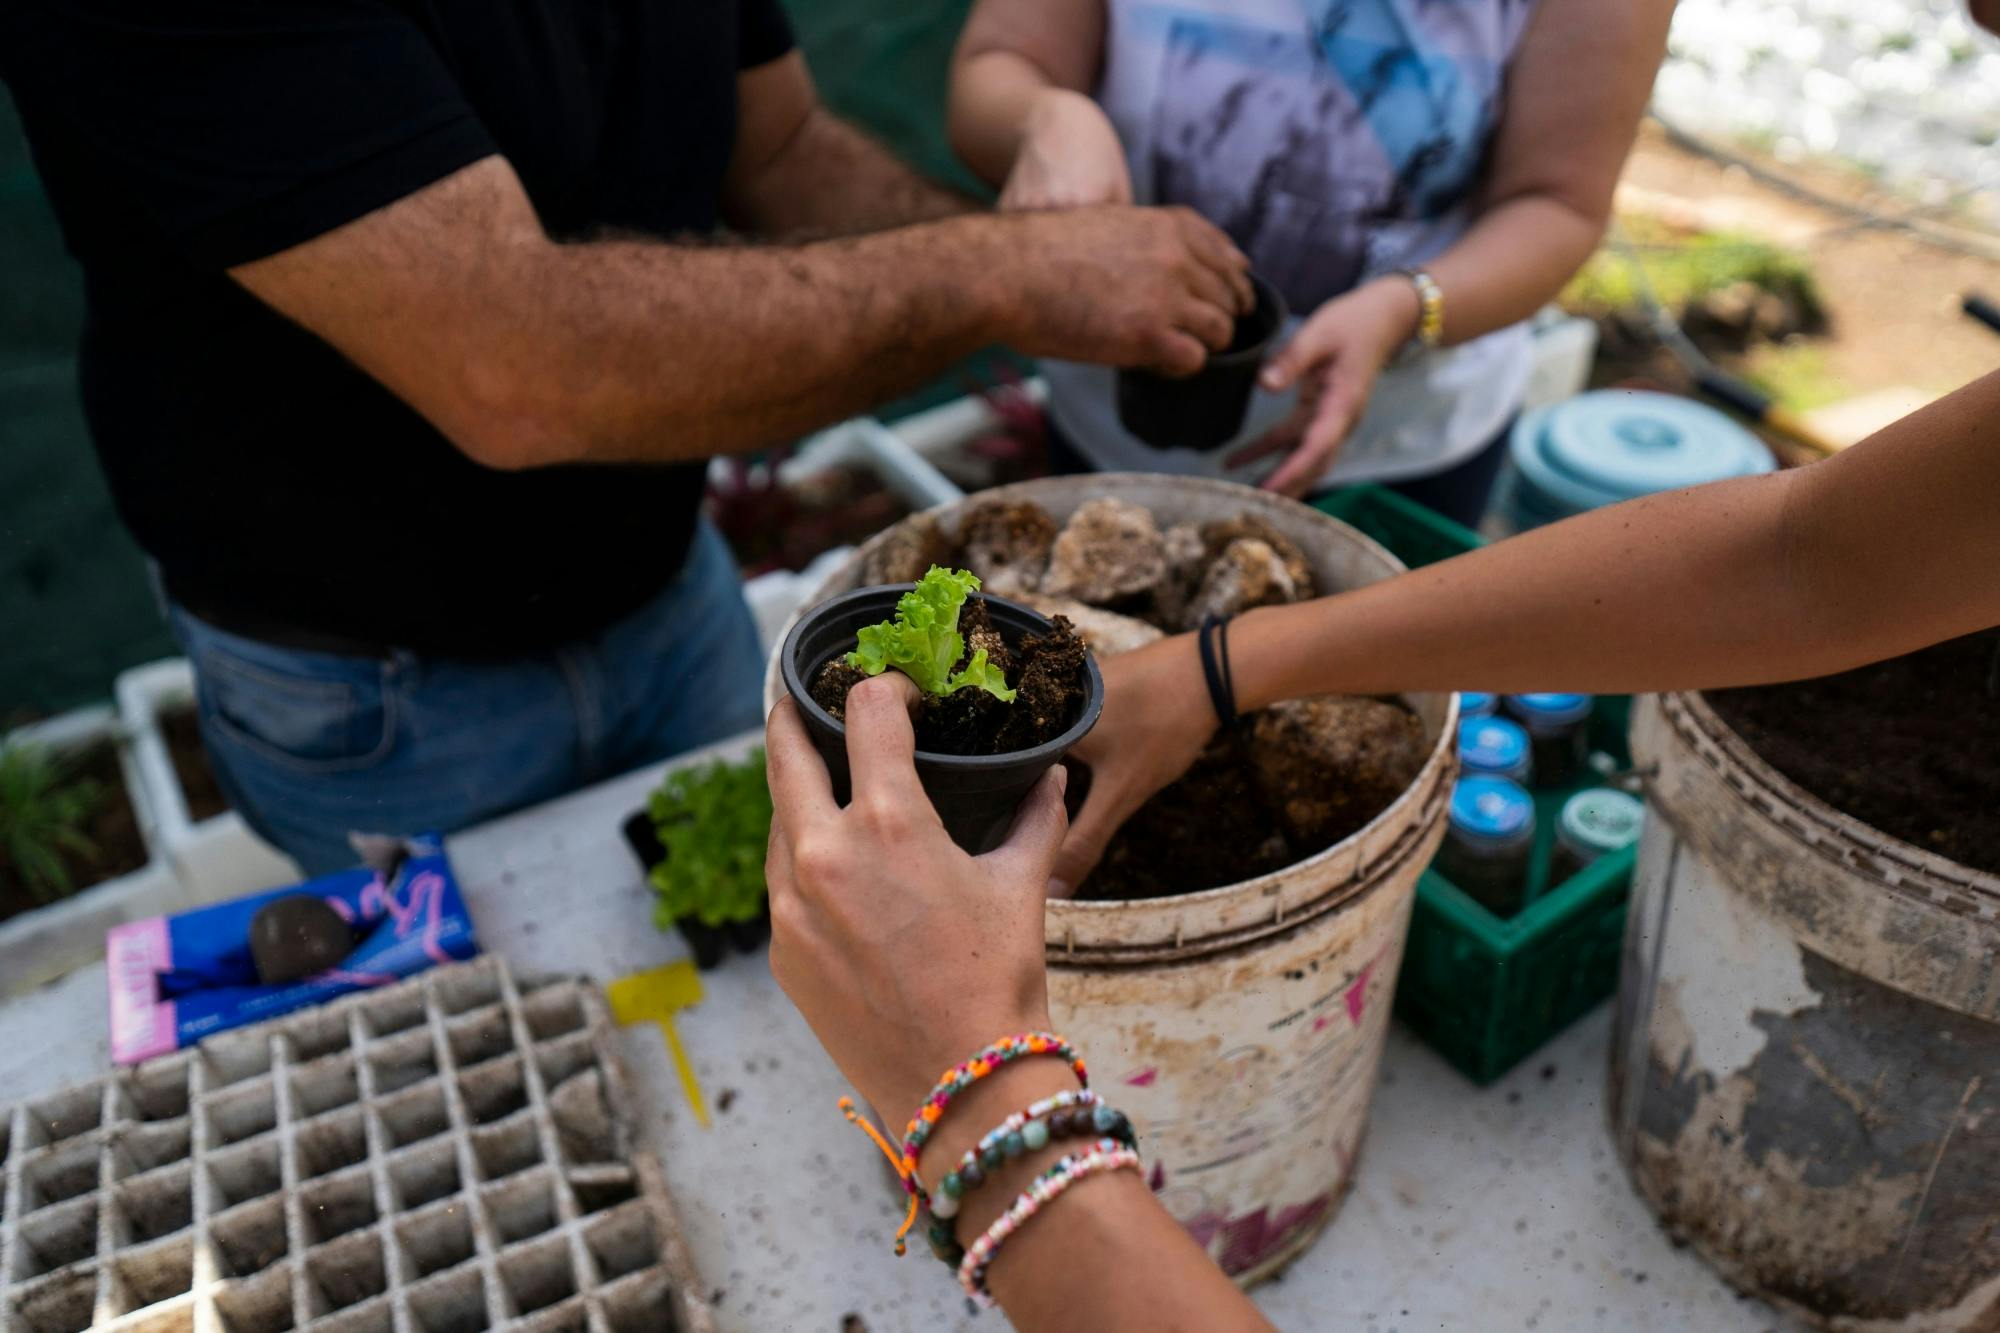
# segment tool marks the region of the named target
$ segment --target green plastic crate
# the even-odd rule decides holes
[[[1537,838],[1523,910],[1501,919],[1431,868],[1420,879],[1396,1000],[1397,1015],[1468,1077],[1483,1085],[1502,1075],[1615,990],[1636,849],[1607,856],[1552,889],[1547,883],[1556,814],[1573,789],[1537,793]],[[1392,492],[1364,485],[1318,500],[1317,507],[1377,540],[1413,568],[1458,555],[1484,543],[1476,533]],[[1608,752],[1622,765],[1630,763],[1625,736],[1631,703],[1628,696],[1599,696],[1591,723],[1593,748]]]

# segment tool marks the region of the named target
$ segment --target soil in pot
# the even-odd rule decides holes
[[[227,811],[229,806],[207,757],[200,736],[198,718],[193,709],[162,713],[159,720],[171,762],[186,802],[190,821],[197,824]]]
[[[1086,697],[1083,668],[1087,649],[1066,618],[1055,616],[1050,634],[1026,636],[1017,650],[1010,647],[990,621],[984,598],[973,595],[961,611],[960,628],[966,639],[966,654],[953,670],[963,668],[977,650],[986,649],[989,661],[1000,667],[1018,696],[1009,704],[980,689],[963,689],[945,697],[925,696],[915,720],[917,749],[931,753],[965,755],[1005,754],[1034,748],[1060,737],[1075,721]],[[810,687],[814,701],[843,724],[846,693],[867,676],[837,656],[822,666]]]
[[[74,892],[144,867],[149,857],[138,822],[127,795],[115,747],[107,743],[89,747],[78,754],[57,758],[65,782],[86,781],[94,785],[98,796],[80,828],[91,849],[89,853],[57,847]],[[33,892],[20,870],[10,862],[4,848],[0,848],[0,920],[47,905]]]
[[[1709,692],[1706,697],[1719,716],[1777,771],[1833,807],[1896,838],[1978,870],[2000,873],[2000,656],[2000,628],[1979,633],[1856,670],[1802,682]]]

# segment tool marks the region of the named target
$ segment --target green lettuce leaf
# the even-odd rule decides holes
[[[1003,672],[988,661],[985,650],[977,650],[965,668],[954,675],[951,669],[965,653],[965,639],[957,628],[962,608],[969,594],[980,587],[980,580],[969,571],[950,571],[934,565],[912,590],[900,597],[895,619],[862,628],[857,635],[857,648],[846,657],[847,664],[872,677],[893,666],[907,675],[927,693],[943,697],[966,687],[982,689],[1004,702],[1013,702],[1016,692],[1007,686]]]

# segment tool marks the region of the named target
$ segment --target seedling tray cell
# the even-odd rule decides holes
[[[205,1043],[83,1086],[0,1106],[0,1329],[25,1333],[244,1331],[248,1333],[430,1333],[492,1329],[576,1333],[713,1328],[656,1161],[635,1146],[632,1103],[601,994],[581,979],[517,977],[491,956]]]

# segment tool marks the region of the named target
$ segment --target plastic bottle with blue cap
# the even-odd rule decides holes
[[[1551,885],[1564,881],[1597,861],[1635,843],[1642,832],[1645,815],[1643,802],[1626,792],[1611,788],[1590,788],[1573,794],[1563,805],[1558,820],[1550,874]]]
[[[1459,694],[1461,719],[1484,717],[1496,715],[1499,705],[1498,696],[1492,693],[1464,691]]]
[[[1449,807],[1446,835],[1434,866],[1442,876],[1498,916],[1510,916],[1522,908],[1535,834],[1535,811],[1532,797],[1521,785],[1506,778],[1481,775],[1463,778],[1455,785]]]
[[[1458,751],[1462,773],[1469,775],[1487,775],[1505,777],[1526,786],[1531,776],[1530,739],[1525,730],[1515,722],[1499,717],[1471,717],[1460,720],[1458,732]]]
[[[1534,781],[1545,789],[1568,786],[1588,770],[1588,725],[1593,705],[1593,696],[1574,693],[1526,693],[1505,696],[1505,712],[1522,726],[1530,738]]]

